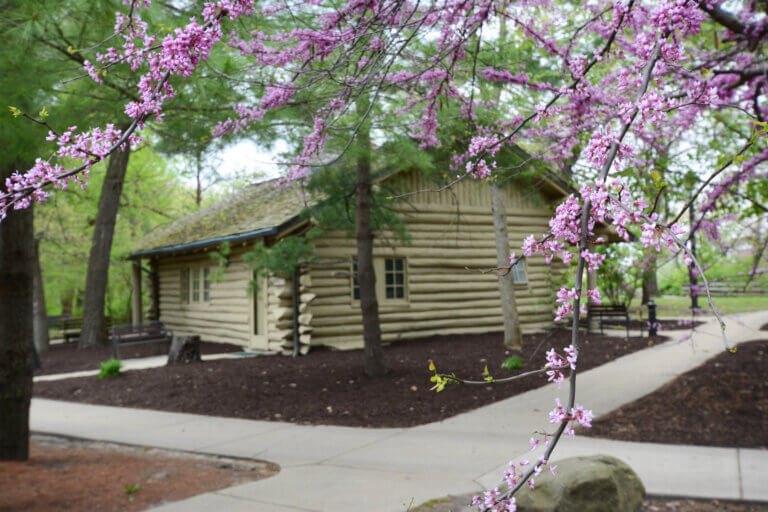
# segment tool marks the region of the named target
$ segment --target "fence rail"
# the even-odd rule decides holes
[[[764,295],[768,295],[768,283],[762,282],[754,282],[749,284],[745,290],[744,283],[730,281],[728,282],[711,282],[709,286],[712,296],[723,296],[738,295],[743,296]],[[690,295],[690,283],[685,283],[681,288],[683,295]],[[704,284],[700,282],[697,286],[700,295],[705,295]]]

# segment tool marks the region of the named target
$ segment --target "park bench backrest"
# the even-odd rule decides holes
[[[63,330],[70,330],[81,329],[83,321],[82,317],[65,317],[60,319],[58,323],[58,327]]]
[[[112,334],[113,342],[118,343],[159,339],[168,338],[168,333],[163,322],[151,322],[135,325],[130,324],[124,325],[117,325],[112,327]]]
[[[136,325],[130,324],[112,326],[112,340],[114,357],[120,358],[119,346],[124,343],[127,344],[137,344],[166,341],[170,341],[172,337],[172,333],[167,330],[163,322],[159,321],[155,321]]]

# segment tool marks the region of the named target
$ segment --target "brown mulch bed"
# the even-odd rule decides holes
[[[34,395],[38,397],[101,404],[220,416],[305,423],[376,427],[406,427],[441,420],[546,384],[544,374],[494,386],[467,386],[451,385],[441,393],[430,391],[429,360],[433,360],[440,372],[453,372],[465,378],[481,378],[485,365],[497,378],[511,374],[500,365],[511,353],[503,346],[500,332],[478,335],[437,336],[394,344],[385,348],[385,357],[389,372],[385,378],[373,379],[363,375],[363,351],[336,351],[317,349],[302,357],[257,357],[222,360],[127,372],[114,379],[99,380],[89,377],[34,383]],[[585,370],[667,339],[610,337],[593,334],[583,340],[579,368]],[[570,344],[570,331],[557,329],[550,332],[524,336],[523,365],[520,371],[542,368],[546,352],[550,347],[562,348]]]
[[[136,511],[274,475],[280,468],[273,463],[251,460],[241,460],[199,456],[185,453],[48,437],[35,437],[31,443],[30,460],[22,462],[0,462],[0,511],[4,512],[125,511]],[[131,493],[125,486],[136,486]]]
[[[731,447],[768,448],[768,339],[740,343],[735,353],[725,352],[711,359],[701,366],[684,374],[656,391],[593,422],[593,428],[583,431],[584,435],[631,441]]]
[[[42,375],[99,369],[100,363],[110,359],[113,355],[111,344],[103,347],[84,349],[78,349],[76,343],[50,345],[50,350],[40,355],[41,369],[35,370],[35,375]],[[140,358],[161,355],[167,355],[170,347],[170,342],[159,342],[134,345],[120,346],[120,355],[122,359]],[[229,352],[238,352],[244,350],[240,346],[229,344],[202,342],[201,347],[201,354],[211,354]]]
[[[640,512],[768,512],[768,503],[747,502],[743,501],[715,500],[657,497],[648,496],[643,502]],[[415,508],[411,512],[461,512],[476,511],[476,509],[471,509],[466,505],[471,502],[472,494],[467,495],[452,496],[432,500]]]

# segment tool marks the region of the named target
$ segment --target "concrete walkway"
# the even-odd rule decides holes
[[[89,405],[38,399],[33,400],[31,419],[32,431],[84,438],[240,457],[264,459],[281,464],[281,473],[266,480],[245,484],[158,507],[158,511],[238,511],[401,512],[426,500],[446,495],[472,492],[496,485],[508,460],[537,457],[527,450],[531,431],[547,429],[547,412],[553,408],[555,396],[567,397],[567,390],[546,386],[440,422],[407,429],[370,429],[324,426],[308,426]],[[650,494],[768,501],[768,450],[697,447],[624,442],[579,437],[565,440],[557,447],[553,461],[574,455],[609,453],[621,458],[636,470]],[[713,320],[698,328],[692,342],[670,342],[631,354],[579,376],[577,400],[599,416],[646,394],[723,350],[722,339]],[[768,311],[728,317],[728,335],[731,343],[768,338],[768,333],[757,331],[768,319]]]
[[[120,360],[122,363],[121,372],[135,370],[146,369],[166,366],[168,358],[167,354],[147,357],[127,359]],[[37,376],[33,378],[33,382],[60,380],[79,377],[95,376],[99,374],[99,369],[87,370]],[[231,353],[205,354],[200,356],[203,361],[207,361],[221,359],[238,359],[244,357],[250,357],[276,355],[276,353],[261,352],[257,353],[229,352]]]

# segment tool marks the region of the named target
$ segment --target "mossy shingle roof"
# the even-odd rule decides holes
[[[201,246],[210,245],[225,237],[250,233],[277,227],[288,223],[299,215],[306,202],[305,192],[299,184],[278,185],[277,180],[269,180],[251,185],[217,202],[159,228],[138,241],[133,248],[134,255],[163,248],[177,248],[181,251],[187,244],[196,243]]]

